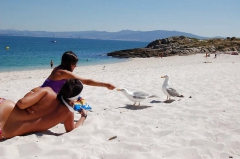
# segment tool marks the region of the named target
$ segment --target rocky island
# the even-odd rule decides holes
[[[199,53],[214,53],[218,52],[231,53],[233,52],[237,54],[240,49],[240,40],[239,38],[231,37],[232,38],[228,37],[226,39],[218,38],[210,39],[206,39],[202,40],[202,39],[191,38],[183,36],[173,36],[175,37],[171,37],[163,39],[158,39],[150,43],[144,48],[138,48],[122,50],[112,52],[107,54],[109,56],[120,58],[137,58],[135,57],[141,58],[156,57],[165,56],[163,57],[177,55],[183,56],[181,55],[187,55]]]

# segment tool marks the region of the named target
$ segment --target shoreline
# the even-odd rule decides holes
[[[126,88],[131,91],[144,91],[160,97],[158,98],[147,99],[141,102],[141,106],[132,106],[133,102],[129,101],[122,93],[115,90],[111,91],[105,88],[84,85],[84,89],[82,95],[93,109],[93,111],[88,113],[88,117],[82,126],[70,132],[58,136],[57,134],[65,132],[63,124],[59,124],[48,131],[31,134],[24,136],[18,136],[5,141],[0,146],[1,151],[0,158],[33,158],[36,156],[42,158],[49,158],[53,159],[75,157],[81,158],[128,159],[137,158],[146,159],[150,158],[181,159],[186,159],[197,158],[195,159],[212,158],[222,159],[231,158],[239,158],[240,154],[239,148],[240,142],[240,121],[239,123],[240,110],[239,106],[240,100],[240,76],[239,72],[240,64],[240,55],[232,55],[222,54],[215,58],[211,56],[207,58],[202,54],[196,54],[187,56],[175,56],[159,58],[134,58],[122,63],[106,64],[91,66],[80,66],[75,68],[74,73],[85,78],[89,78],[100,81],[112,83],[118,88]],[[0,79],[1,97],[12,100],[15,102],[33,88],[41,85],[50,73],[51,69],[48,70],[9,72],[0,73]],[[170,75],[170,83],[184,98],[172,97],[173,101],[165,102],[167,97],[162,93],[163,75]],[[73,120],[78,120],[80,115],[76,112]],[[116,136],[116,138],[109,140],[110,138]],[[20,148],[24,144],[24,149]]]
[[[50,64],[48,65],[31,66],[26,66],[22,67],[24,66],[18,67],[18,66],[7,68],[1,68],[0,73],[6,72],[25,71],[29,71],[42,70],[46,70],[50,69]],[[78,67],[87,66],[101,65],[104,64],[119,63],[127,61],[129,59],[122,59],[114,58],[112,59],[102,59],[99,61],[94,60],[94,61],[85,62],[79,61]],[[54,66],[55,67],[57,66],[61,63],[59,62],[60,63]]]
[[[112,57],[108,59],[100,59],[100,61],[96,61],[96,60],[89,62],[84,62],[80,60],[77,67],[91,66],[100,65],[104,65],[120,63],[125,62],[136,59],[146,59],[157,58],[161,58],[159,57],[141,58],[116,58]],[[50,68],[50,64],[48,65],[30,66],[20,66],[22,67],[17,66],[8,68],[1,68],[0,73],[9,72],[29,71],[47,70],[51,69]],[[190,56],[195,55],[197,54],[193,54],[191,55],[180,55],[182,56],[177,55],[164,57],[162,58],[167,58],[177,56],[181,57],[184,56]],[[218,56],[221,55],[230,55],[229,53],[219,52],[218,51]],[[60,63],[60,61],[58,65],[54,64],[54,67],[58,66]],[[198,53],[201,54],[205,55],[205,53]],[[212,54],[211,54],[212,56],[214,55]],[[98,58],[97,60],[99,60]]]

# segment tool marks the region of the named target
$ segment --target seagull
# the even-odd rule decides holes
[[[160,78],[165,78],[164,82],[162,86],[162,89],[163,93],[167,95],[167,100],[170,100],[170,97],[177,97],[175,96],[179,97],[183,97],[184,96],[180,95],[179,94],[175,89],[170,86],[169,80],[169,76],[167,75],[163,76]]]
[[[122,91],[123,93],[129,100],[134,102],[133,106],[134,105],[138,102],[139,103],[138,106],[140,105],[140,102],[144,100],[144,99],[157,97],[157,96],[149,94],[149,93],[144,92],[140,91],[136,91],[132,92],[127,90],[126,88],[121,88],[123,89],[117,89],[117,91]]]

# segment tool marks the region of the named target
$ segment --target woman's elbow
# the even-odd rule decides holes
[[[18,100],[17,104],[16,102],[17,107],[21,108],[19,109],[24,109],[25,107],[24,106],[24,102],[22,100]]]
[[[79,126],[75,125],[73,127],[69,128],[66,129],[66,132],[69,132],[77,128]]]
[[[71,130],[75,129],[75,127],[71,128],[66,129],[66,131],[67,133],[73,131]]]

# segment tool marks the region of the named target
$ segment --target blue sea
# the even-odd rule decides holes
[[[148,45],[148,42],[125,41],[107,40],[84,39],[68,38],[60,38],[38,37],[9,36],[0,36],[0,72],[13,71],[27,70],[42,69],[50,68],[50,61],[53,60],[55,66],[59,65],[61,61],[61,57],[64,52],[69,50],[73,51],[77,55],[79,59],[78,66],[89,65],[103,64],[110,63],[114,63],[121,62],[127,59],[122,59],[114,58],[107,56],[107,53],[119,50],[136,48],[145,47]],[[55,42],[50,42],[54,40]]]

